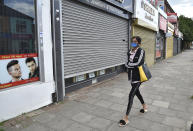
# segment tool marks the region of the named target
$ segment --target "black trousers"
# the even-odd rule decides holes
[[[128,116],[131,110],[133,104],[133,100],[135,95],[137,96],[141,103],[141,104],[145,104],[142,96],[139,90],[140,84],[141,86],[141,82],[137,82],[139,83],[133,83],[131,84],[132,88],[130,92],[129,97],[127,109],[126,114]]]

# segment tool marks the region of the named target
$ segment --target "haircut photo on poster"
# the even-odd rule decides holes
[[[1,75],[0,76],[0,89],[6,88],[19,85],[21,84],[25,84],[31,82],[40,80],[39,79],[39,70],[38,63],[37,54],[21,54],[17,55],[1,55],[0,58]]]

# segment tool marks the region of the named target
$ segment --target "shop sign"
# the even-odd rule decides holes
[[[165,37],[171,37],[172,36],[172,32],[167,32],[169,33],[166,33]]]
[[[155,16],[155,10],[150,6],[142,0],[141,4],[141,8],[142,8],[147,12],[152,15]]]
[[[168,27],[172,29],[173,31],[174,29],[174,25],[172,25],[169,21],[168,23]]]
[[[37,53],[32,53],[34,54],[20,54],[4,55],[0,55],[0,65],[1,69],[0,82],[0,89],[2,89],[10,87],[28,83],[32,82],[37,81],[39,80],[39,76],[38,57]]]
[[[158,0],[158,7],[160,7],[164,12],[165,6],[164,0]]]
[[[166,34],[167,26],[167,21],[161,14],[160,17],[160,26],[159,24],[160,29],[164,31]]]
[[[158,7],[158,11],[160,15],[161,14],[165,19],[167,19],[167,15],[163,10]]]
[[[129,18],[127,13],[125,13],[125,11],[113,6],[114,5],[111,5],[104,1],[98,0],[77,0],[81,2],[95,7],[106,11],[114,14],[128,19]],[[120,2],[119,2],[115,0],[105,0],[117,6],[119,6],[119,7],[129,11],[129,12],[133,12],[133,8],[132,4],[133,6],[132,0],[127,0],[122,2],[124,3],[122,3],[121,4],[121,0],[119,0]]]
[[[149,24],[151,26],[157,29],[158,25],[158,13],[157,9],[154,9],[156,8],[152,6],[148,1],[144,0],[137,0],[136,3],[136,7],[134,13],[134,17],[142,20]]]
[[[130,12],[133,12],[133,0],[105,0],[108,2],[112,3],[112,4],[117,6],[121,8]]]
[[[168,31],[173,32],[174,32],[174,25],[172,25],[169,21],[168,24]]]
[[[177,23],[177,13],[167,13],[168,19],[169,22],[174,24]]]

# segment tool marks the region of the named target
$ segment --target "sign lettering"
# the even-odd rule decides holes
[[[153,22],[153,18],[149,15],[146,13],[145,18]]]
[[[144,2],[143,0],[141,3],[141,8],[142,8],[150,14],[154,16],[155,16],[155,10],[145,3]]]

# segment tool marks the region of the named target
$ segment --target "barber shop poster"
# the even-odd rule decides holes
[[[10,87],[28,83],[36,81],[40,80],[39,79],[39,71],[37,55],[36,53],[32,54],[25,54],[7,55],[0,55],[0,89],[2,89]]]

